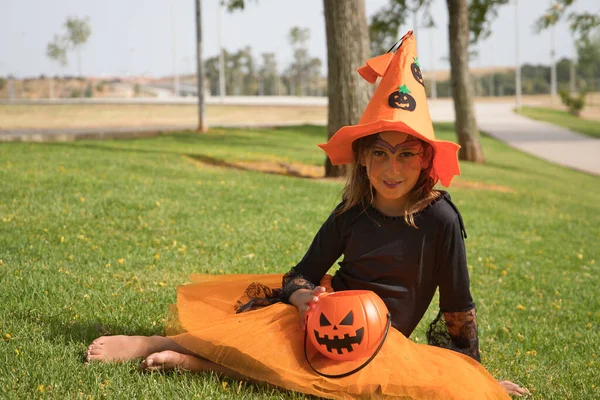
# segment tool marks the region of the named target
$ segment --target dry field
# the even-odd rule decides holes
[[[160,126],[188,127],[197,124],[197,106],[192,104],[188,105],[137,105],[87,104],[51,105],[21,105],[0,105],[0,129],[44,129],[67,128],[96,127],[137,127]],[[284,122],[325,124],[327,117],[327,107],[246,106],[234,106],[208,105],[206,109],[207,121],[208,125],[223,124],[228,124],[237,122],[251,124],[274,124]]]

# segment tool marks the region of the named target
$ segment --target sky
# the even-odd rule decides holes
[[[195,0],[0,0],[0,76],[13,75],[17,78],[61,74],[61,67],[46,56],[47,45],[55,35],[65,33],[64,23],[68,17],[90,17],[92,35],[81,51],[82,73],[88,77],[146,75],[157,77],[193,72],[195,56]],[[255,58],[259,61],[261,52],[275,52],[280,72],[292,62],[292,53],[288,38],[290,29],[295,26],[310,29],[308,46],[311,56],[322,58],[326,69],[326,43],[322,0],[249,0],[245,10],[229,13],[219,7],[219,0],[202,0],[203,57],[207,58],[218,54],[218,27],[221,27],[222,46],[230,52],[250,45]],[[448,20],[445,0],[434,0],[432,12],[437,27],[433,29],[419,27],[420,17],[415,30],[412,16],[401,27],[402,32],[413,28],[417,40],[420,63],[424,71],[448,69]],[[471,68],[515,65],[515,8],[513,0],[510,5],[502,6],[491,26],[492,36],[476,46],[480,57],[470,62]],[[521,63],[550,64],[551,36],[549,30],[536,35],[532,27],[534,21],[549,7],[551,0],[518,0],[519,51]],[[575,57],[575,47],[566,22],[560,22],[555,29],[556,58]],[[573,10],[600,12],[600,2],[596,0],[577,0]],[[388,0],[364,0],[368,17],[386,4]],[[77,58],[75,52],[70,52],[68,65],[63,71],[67,74],[77,75]]]

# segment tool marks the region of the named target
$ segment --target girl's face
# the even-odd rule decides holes
[[[369,180],[380,200],[402,202],[415,185],[422,169],[426,166],[423,161],[423,146],[420,140],[405,133],[391,131],[387,131],[378,134],[375,142],[371,148],[367,150],[365,155],[361,161],[362,165],[366,167]]]

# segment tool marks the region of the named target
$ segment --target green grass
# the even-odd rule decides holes
[[[533,119],[547,122],[565,127],[573,131],[588,135],[593,137],[600,138],[600,121],[597,120],[585,119],[577,117],[565,111],[545,108],[533,107],[523,107],[520,114]]]
[[[98,141],[46,144],[8,143],[0,147],[0,331],[0,398],[225,398],[290,399],[304,396],[266,387],[226,381],[213,375],[138,373],[135,363],[82,365],[83,354],[90,341],[102,334],[164,334],[164,319],[169,305],[175,302],[176,286],[186,282],[190,273],[231,273],[284,272],[302,257],[316,231],[339,199],[340,182],[303,179],[207,166],[193,161],[193,155],[224,160],[267,160],[298,161],[319,166],[325,157],[315,145],[325,138],[324,128],[300,127],[275,130],[220,130],[202,136],[186,133],[141,140]],[[600,359],[600,251],[597,243],[600,236],[600,188],[598,178],[559,167],[515,151],[486,136],[482,140],[488,162],[484,165],[462,164],[463,180],[506,186],[514,193],[456,187],[450,191],[463,214],[469,236],[467,244],[472,290],[477,305],[483,363],[498,378],[514,380],[529,388],[540,399],[591,399],[600,397],[597,375]],[[438,310],[435,301],[411,338],[422,344],[426,327]],[[450,125],[437,125],[438,136],[451,141],[455,137]]]

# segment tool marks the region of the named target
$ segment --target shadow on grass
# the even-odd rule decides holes
[[[176,150],[171,151],[167,150],[155,150],[144,148],[130,148],[98,144],[89,142],[84,144],[62,143],[49,143],[49,145],[79,149],[81,148],[111,152],[135,153],[165,155],[181,155],[200,163],[217,167],[226,168],[242,171],[262,172],[267,174],[307,179],[324,179],[324,172],[322,167],[297,163],[289,163],[278,161],[269,161],[263,160],[240,162],[232,162],[199,153],[191,153],[187,154]],[[251,146],[250,142],[239,146],[247,148]],[[227,144],[230,145],[229,138]],[[299,148],[301,151],[305,148]]]
[[[273,175],[292,177],[307,179],[320,179],[325,177],[318,171],[323,168],[308,166],[302,166],[278,162],[239,163],[228,162],[204,155],[185,154],[185,156],[195,161],[212,166],[228,168],[243,171],[247,171],[260,172]]]
[[[60,313],[52,315],[29,312],[19,310],[10,313],[11,319],[40,327],[45,340],[47,340],[61,344],[84,343],[86,346],[99,336],[118,335],[140,335],[145,336],[160,335],[164,335],[164,331],[161,327],[143,328],[127,326],[118,324],[108,324],[100,322],[92,322],[74,321],[66,319],[66,313]]]
[[[304,142],[307,137],[322,138],[324,143],[326,137],[321,127],[311,126],[277,128],[269,131],[261,130],[253,131],[259,135],[249,135],[240,130],[216,128],[212,134],[199,134],[194,132],[186,131],[169,134],[162,134],[154,138],[129,139],[107,142],[92,141],[86,140],[71,142],[50,142],[46,145],[66,147],[73,149],[79,149],[84,148],[93,150],[130,152],[156,154],[182,154],[188,152],[202,155],[202,153],[194,153],[194,148],[189,146],[198,146],[198,150],[203,150],[207,147],[213,148],[226,147],[233,153],[237,153],[240,149],[249,150],[263,149],[274,155],[283,152],[304,152],[312,150],[310,145],[294,145],[294,136],[300,136]],[[155,140],[159,138],[167,141],[160,150],[154,150],[142,147],[150,140]],[[278,132],[285,132],[287,137],[274,139]],[[185,144],[181,149],[176,148],[177,144]],[[176,146],[171,149],[167,148],[171,144]],[[128,147],[135,144],[140,146]]]

